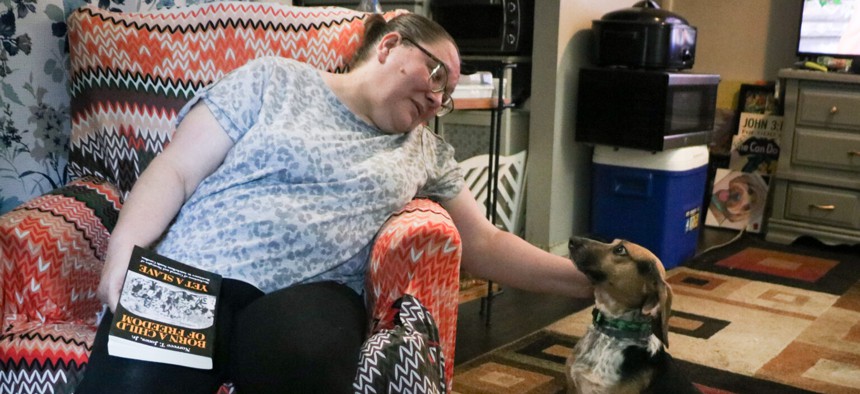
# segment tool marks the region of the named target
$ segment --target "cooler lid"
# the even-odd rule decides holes
[[[668,171],[685,171],[701,167],[708,164],[709,159],[709,152],[706,145],[691,146],[654,152],[637,149],[617,148],[604,145],[594,145],[593,163],[645,169]]]

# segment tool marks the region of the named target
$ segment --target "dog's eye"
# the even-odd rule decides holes
[[[613,249],[613,253],[616,255],[623,256],[627,255],[628,252],[624,245],[618,245]]]

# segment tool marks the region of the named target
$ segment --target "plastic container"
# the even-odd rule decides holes
[[[695,255],[700,228],[703,223],[703,201],[707,178],[708,150],[704,145],[654,152],[596,145],[593,157],[591,230],[594,235],[608,239],[623,238],[648,248],[659,257],[666,269],[677,266]]]

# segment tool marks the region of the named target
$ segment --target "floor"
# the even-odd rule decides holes
[[[486,319],[486,313],[481,307],[481,300],[468,301],[460,305],[458,317],[455,365],[461,364],[540,329],[545,326],[579,310],[591,306],[590,302],[557,296],[532,293],[510,288],[506,288],[494,298],[490,312],[490,320]],[[701,232],[699,244],[700,251],[731,241],[738,233],[734,230],[706,228]]]

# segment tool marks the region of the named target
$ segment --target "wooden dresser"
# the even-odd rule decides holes
[[[779,71],[779,77],[784,85],[785,117],[778,168],[771,185],[773,192],[772,213],[767,223],[766,240],[786,244],[803,235],[812,236],[827,244],[860,244],[860,75],[787,69]]]

